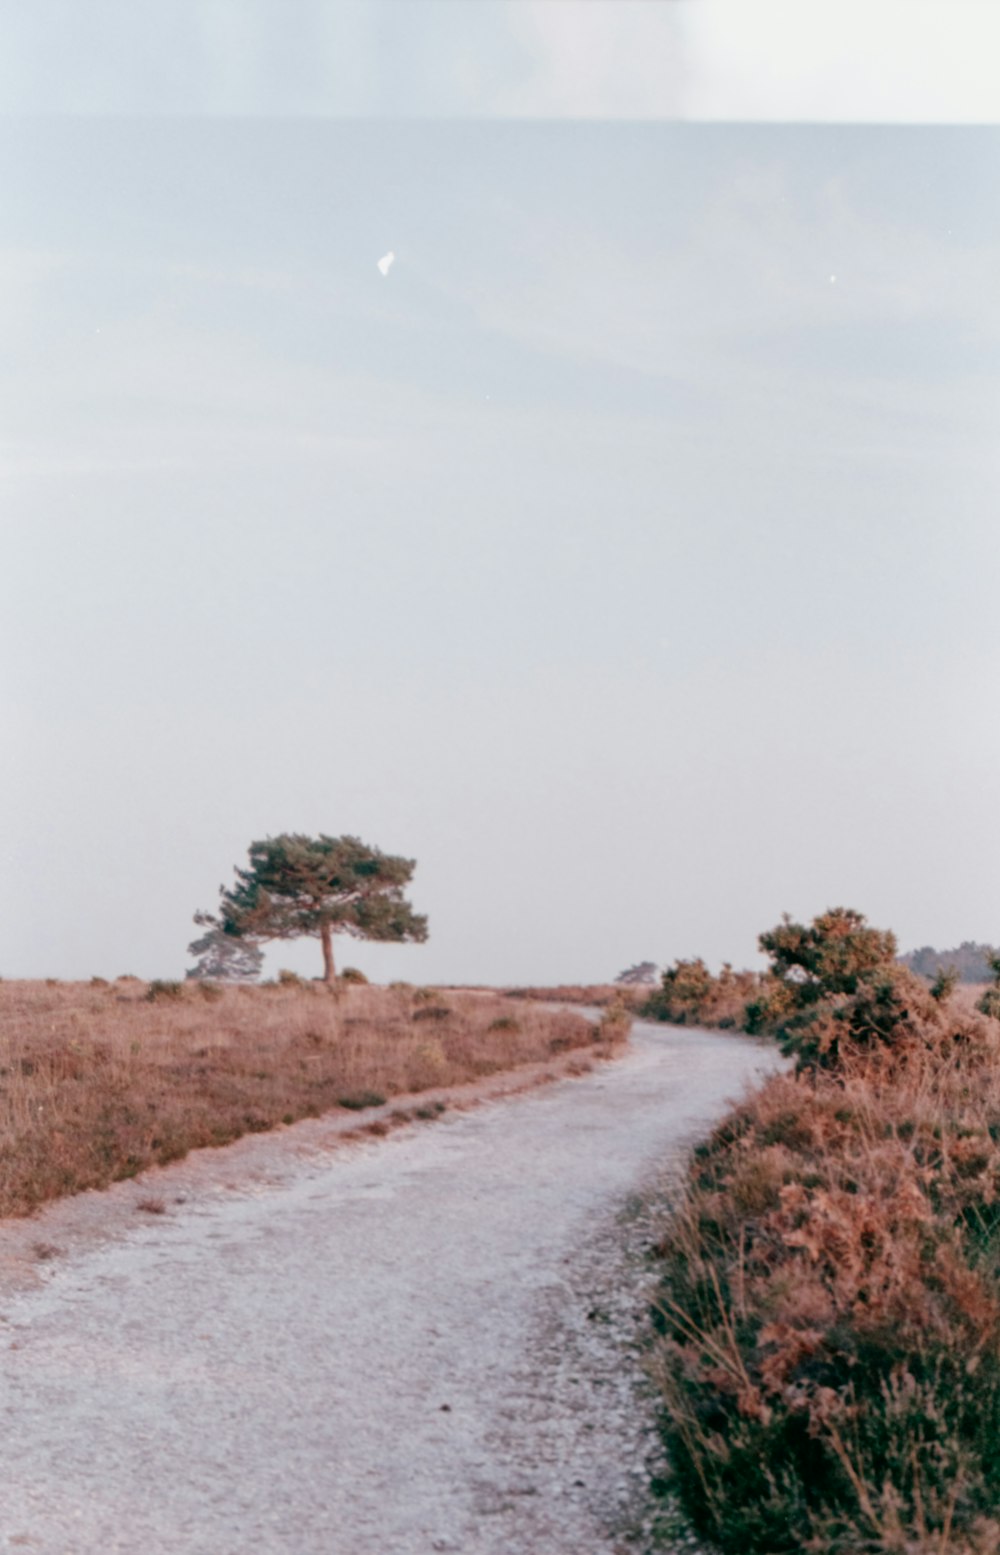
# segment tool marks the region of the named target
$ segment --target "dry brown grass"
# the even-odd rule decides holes
[[[637,987],[613,984],[597,985],[565,985],[518,987],[505,988],[503,992],[507,997],[542,1002],[554,1002],[601,1007],[616,1004],[635,1011],[650,997],[651,985]]]
[[[121,978],[115,984],[0,981],[0,1215],[23,1215],[49,1199],[106,1184],[184,1155],[193,1148],[227,1143],[241,1135],[320,1114],[341,1105],[366,1106],[409,1092],[467,1082],[570,1050],[607,1051],[621,1031],[600,1031],[578,1014],[513,1004],[500,996],[474,992],[291,983],[274,986],[159,985]]]

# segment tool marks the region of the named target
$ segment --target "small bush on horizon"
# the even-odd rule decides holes
[[[616,985],[641,987],[655,985],[657,978],[658,968],[656,963],[647,960],[637,963],[618,974],[614,981]]]
[[[178,981],[171,980],[154,979],[149,984],[144,998],[149,1002],[155,1002],[159,1000],[180,1000],[183,996],[183,984]]]
[[[353,967],[345,967],[340,974],[340,979],[342,983],[350,984],[365,985],[369,985],[369,979],[360,969]]]

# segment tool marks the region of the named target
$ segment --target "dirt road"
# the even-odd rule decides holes
[[[63,1555],[426,1555],[602,1555],[643,1546],[637,1526],[655,1434],[635,1342],[643,1276],[637,1265],[636,1197],[753,1078],[776,1064],[773,1052],[736,1037],[637,1025],[629,1054],[586,1075],[330,1153],[289,1154],[295,1130],[252,1141],[275,1170],[226,1184],[218,1176],[226,1151],[182,1164],[149,1178],[167,1212],[133,1215],[105,1239],[38,1249],[43,1280],[38,1289],[7,1292],[0,1327],[0,1419],[3,1435],[0,1547]]]

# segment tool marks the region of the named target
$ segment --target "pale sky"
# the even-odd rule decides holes
[[[572,117],[629,119],[995,123],[1000,109],[1000,14],[991,0],[747,0],[0,0],[0,111],[168,114]]]
[[[608,979],[632,961],[697,954],[749,964],[760,929],[844,903],[912,945],[998,939],[997,562],[1000,139],[992,125],[711,124],[711,98],[656,116],[651,87],[628,123],[612,101],[622,79],[595,79],[590,116],[573,103],[533,117],[523,51],[548,36],[553,83],[564,65],[554,30],[559,12],[587,11],[590,29],[694,24],[688,0],[646,7],[515,4],[301,7],[315,34],[347,17],[378,81],[406,83],[405,56],[421,44],[453,85],[438,121],[331,103],[292,114],[303,34],[285,32],[284,77],[254,32],[202,56],[201,91],[180,103],[186,6],[151,8],[158,53],[123,24],[136,8],[93,4],[88,48],[109,35],[159,68],[144,119],[108,65],[103,114],[70,6],[36,0],[30,14],[68,23],[48,72],[26,8],[0,7],[13,48],[0,51],[0,473],[3,766],[0,776],[0,973],[6,976],[181,975],[196,908],[211,908],[252,839],[284,831],[348,833],[419,860],[411,895],[432,933],[422,948],[340,943],[339,959],[381,978],[498,982]],[[478,54],[448,75],[443,11],[510,45],[506,98],[456,124]],[[317,945],[276,945],[267,964],[319,972]],[[211,58],[233,61],[229,103],[213,98]],[[202,2],[198,15],[224,39],[235,8]],[[33,100],[10,60],[39,63]],[[276,27],[274,5],[242,6]]]

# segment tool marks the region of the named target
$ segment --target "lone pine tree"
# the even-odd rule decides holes
[[[383,853],[352,836],[337,837],[284,834],[250,844],[248,868],[236,870],[237,882],[231,889],[221,888],[219,914],[197,913],[195,922],[220,929],[225,935],[258,943],[280,938],[319,937],[323,950],[325,982],[334,981],[333,935],[339,933],[381,942],[424,942],[427,937],[427,918],[416,913],[402,894],[415,869],[415,861]]]

